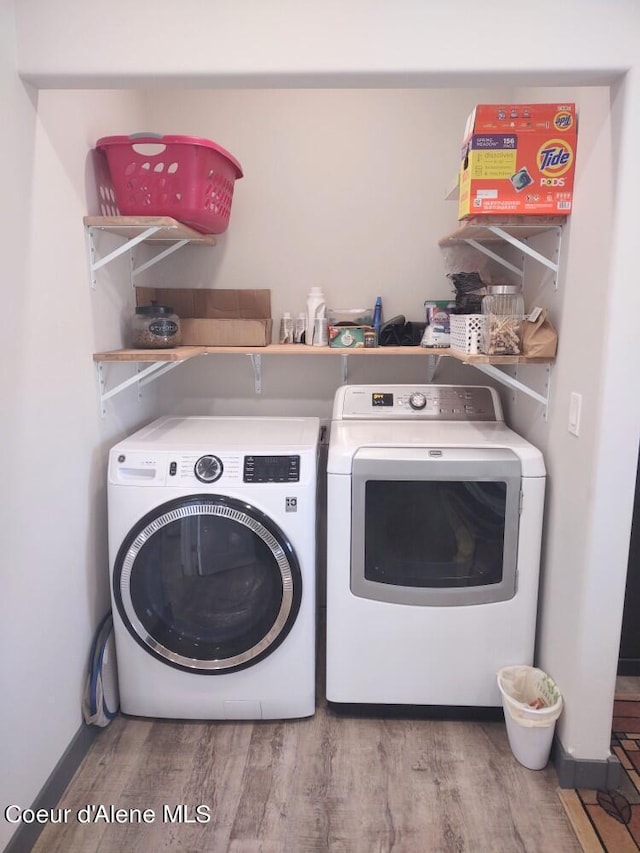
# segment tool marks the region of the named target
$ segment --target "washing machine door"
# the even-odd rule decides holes
[[[125,539],[116,558],[113,575],[114,596],[119,613],[132,636],[152,655],[179,669],[206,674],[228,673],[252,666],[273,652],[284,640],[296,620],[302,593],[302,580],[299,565],[291,543],[273,521],[250,504],[221,495],[195,495],[166,502],[140,520]]]

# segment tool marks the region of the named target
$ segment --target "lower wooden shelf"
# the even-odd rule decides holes
[[[417,346],[399,346],[367,348],[310,347],[297,344],[273,344],[265,346],[219,346],[215,347],[199,346],[185,346],[168,349],[125,349],[95,353],[92,359],[97,362],[164,362],[183,361],[204,354],[240,354],[326,357],[337,356],[375,356],[379,357],[392,356],[419,356],[452,357],[469,364],[485,364],[504,365],[538,363],[552,363],[554,358],[529,358],[525,356],[504,356],[472,355],[447,348],[433,348]]]
[[[446,349],[440,353],[452,357],[465,363],[478,365],[482,364],[499,366],[504,365],[535,364],[551,364],[555,361],[555,357],[529,357],[521,355],[505,355],[501,356],[481,354],[469,354],[450,349]]]
[[[205,347],[186,346],[164,349],[125,349],[95,353],[92,358],[96,362],[177,362],[186,360],[202,354],[206,351]]]
[[[528,358],[524,356],[503,356],[473,355],[446,348],[411,347],[339,348],[286,344],[273,344],[266,346],[213,347],[201,346],[184,346],[168,349],[125,349],[95,353],[93,357],[98,373],[100,400],[104,415],[106,400],[135,383],[141,386],[157,378],[183,362],[202,355],[249,355],[253,364],[255,393],[261,393],[262,384],[262,356],[267,355],[303,357],[307,356],[328,358],[342,356],[343,382],[347,383],[347,366],[349,358],[371,357],[450,357],[475,367],[502,384],[524,393],[543,404],[546,419],[549,399],[549,381],[550,367],[547,368],[546,394],[540,394],[517,379],[499,370],[500,366],[527,364],[552,364],[554,358]],[[138,363],[138,372],[109,390],[106,386],[107,363]]]

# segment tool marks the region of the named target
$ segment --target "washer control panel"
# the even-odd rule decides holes
[[[194,487],[212,485],[216,487],[247,484],[301,483],[302,454],[244,454],[236,452],[212,452],[174,453],[170,451],[146,452],[132,450],[116,454],[112,452],[110,456],[109,475],[110,481],[114,483],[150,486],[174,485],[178,487]]]
[[[464,386],[442,385],[398,386],[345,386],[337,397],[333,417],[338,420],[403,419],[462,421],[502,421],[502,411],[497,393],[487,386]]]
[[[300,482],[300,455],[246,455],[244,459],[243,474],[243,483],[268,483],[272,482],[283,483]]]

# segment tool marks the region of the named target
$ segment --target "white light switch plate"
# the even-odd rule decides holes
[[[572,392],[570,396],[568,429],[570,433],[579,437],[581,416],[582,399],[582,395],[576,392]]]

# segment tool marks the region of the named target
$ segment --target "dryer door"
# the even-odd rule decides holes
[[[179,669],[206,674],[227,673],[246,668],[265,658],[279,646],[293,626],[300,606],[302,583],[299,565],[291,544],[274,522],[249,504],[221,495],[194,495],[165,503],[140,520],[127,536],[116,557],[113,578],[115,600],[121,617],[133,637],[152,655]]]
[[[508,449],[424,448],[420,447],[390,448],[362,448],[354,456],[352,483],[352,537],[351,588],[354,595],[393,603],[434,606],[476,605],[508,600],[516,595],[518,546],[521,500],[521,464],[515,453]]]

